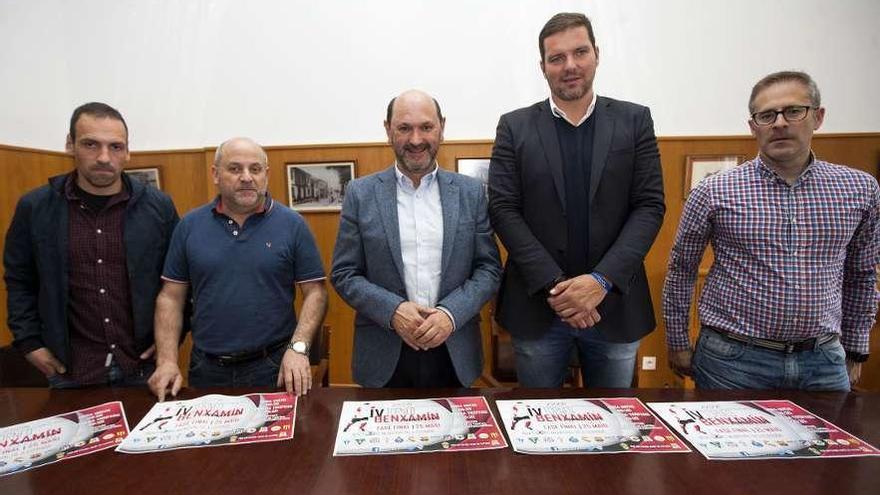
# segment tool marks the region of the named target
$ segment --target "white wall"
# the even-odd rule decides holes
[[[746,102],[752,83],[770,71],[791,68],[807,70],[818,80],[828,110],[824,132],[880,132],[880,105],[876,94],[880,77],[880,3],[876,0],[554,0],[410,1],[299,0],[0,0],[0,144],[62,150],[69,114],[76,105],[94,99],[118,106],[129,122],[133,150],[189,148],[214,145],[232,135],[249,135],[266,145],[384,141],[381,124],[388,99],[406,88],[419,87],[437,96],[447,115],[447,139],[492,139],[499,114],[546,97],[547,90],[538,68],[537,35],[544,22],[557,11],[585,11],[593,20],[601,55],[596,87],[600,94],[636,101],[652,107],[658,136],[746,134]]]

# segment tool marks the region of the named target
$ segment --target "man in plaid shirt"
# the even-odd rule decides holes
[[[820,106],[820,92],[810,76],[801,72],[780,72],[767,75],[753,87],[749,103],[749,126],[759,145],[759,156],[733,170],[706,178],[689,194],[670,259],[663,295],[663,307],[671,367],[679,374],[694,377],[698,388],[791,389],[848,391],[859,379],[861,364],[868,358],[869,336],[877,310],[876,269],[880,256],[880,195],[876,179],[865,173],[817,159],[811,150],[812,133],[822,125],[825,109]],[[690,306],[699,265],[706,246],[711,241],[715,259],[707,277],[699,303],[701,329],[695,350],[691,350],[688,334]]]

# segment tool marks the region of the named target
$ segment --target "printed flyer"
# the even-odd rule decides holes
[[[0,476],[16,473],[44,465],[90,454],[116,446],[128,434],[129,430],[122,403],[116,401],[51,417],[11,426],[0,428]]]
[[[448,452],[507,448],[507,444],[484,397],[455,397],[445,398],[360,402],[344,402],[341,414],[333,456],[355,455],[417,453],[440,451]]]
[[[619,453],[687,453],[691,450],[636,398],[576,398],[562,399],[497,400],[496,404],[514,451],[527,454],[586,454]]]
[[[818,458],[880,455],[877,449],[788,400],[759,400],[755,401],[736,401],[649,403],[648,405],[708,459],[799,458]]]
[[[196,399],[156,403],[142,420],[131,431],[129,435],[115,450],[125,453],[140,453],[187,448],[234,445],[251,443],[289,440],[293,438],[296,406],[296,397],[283,392],[266,394],[262,393],[241,396],[207,395]]]

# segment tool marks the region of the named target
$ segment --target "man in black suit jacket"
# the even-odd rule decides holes
[[[590,22],[584,15],[562,13],[548,20],[539,37],[541,68],[551,90],[551,98],[500,117],[489,173],[489,207],[492,224],[509,253],[498,301],[496,318],[513,336],[519,385],[533,387],[560,387],[574,345],[578,350],[585,382],[590,387],[630,387],[639,339],[654,330],[655,320],[643,261],[659,230],[665,210],[660,160],[649,109],[640,105],[596,96],[592,87],[599,56]]]

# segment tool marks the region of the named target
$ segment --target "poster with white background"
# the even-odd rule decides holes
[[[146,415],[131,431],[129,435],[116,450],[125,453],[142,453],[187,448],[235,445],[286,440],[292,439],[294,432],[296,397],[283,392],[250,394],[241,396],[207,395],[196,399],[160,402],[155,404]]]
[[[512,446],[516,452],[528,454],[593,454],[616,453],[685,453],[691,450],[636,398],[573,398],[569,399],[543,399],[499,400],[496,404]]]
[[[880,451],[862,440],[787,400],[758,400],[750,401],[680,402],[648,403],[651,408],[708,459],[824,458],[880,455]]]
[[[507,444],[484,397],[454,397],[452,398],[412,399],[359,402],[344,402],[340,418],[333,456],[420,453],[440,451],[449,452],[506,448]]]
[[[0,476],[12,474],[55,462],[67,460],[114,447],[125,438],[129,430],[122,403],[115,401],[51,417],[0,428]]]

